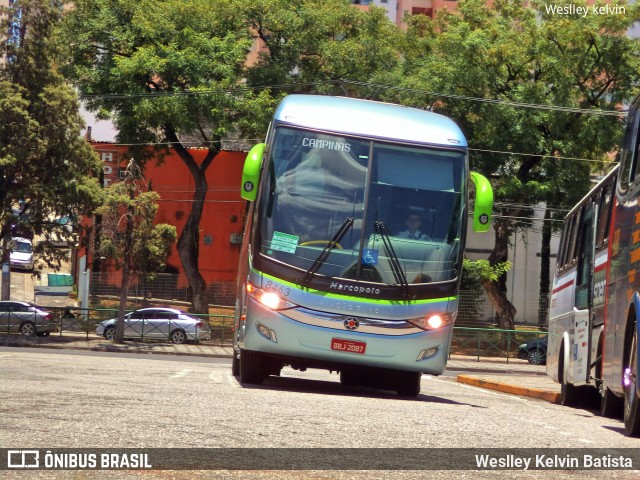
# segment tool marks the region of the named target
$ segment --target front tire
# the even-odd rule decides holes
[[[26,337],[32,337],[36,335],[36,331],[34,323],[28,321],[21,324],[19,329],[21,334]]]
[[[571,407],[577,407],[584,396],[584,387],[578,387],[567,382],[567,369],[564,360],[561,360],[559,367],[559,379],[561,384],[560,401],[560,405]],[[560,352],[560,359],[564,359],[564,348],[562,348]]]
[[[605,385],[601,383],[599,387],[600,391],[600,415],[607,418],[620,418],[623,411],[624,403],[623,398],[618,397]]]
[[[238,353],[236,353],[235,348],[232,353],[232,375],[236,377],[239,376],[240,372],[240,362],[238,357]]]
[[[567,383],[563,379],[563,383],[561,385],[560,400],[560,404],[564,406],[573,407],[577,407],[580,403],[584,395],[584,387],[579,387],[572,384]]]
[[[625,363],[623,383],[624,385],[624,417],[625,431],[628,436],[637,436],[640,432],[640,408],[637,387],[638,364],[637,351],[637,327],[634,326],[630,349]]]
[[[263,383],[266,375],[265,371],[263,353],[249,350],[241,350],[239,363],[240,377],[241,383],[253,384],[257,384],[259,385]]]
[[[362,382],[362,376],[357,371],[348,369],[346,370],[340,370],[340,382],[342,386],[349,387],[354,387],[360,385]]]
[[[171,340],[173,344],[183,344],[186,342],[187,338],[185,331],[180,329],[179,329],[172,331],[170,334],[170,340]]]
[[[416,397],[420,394],[421,384],[420,382],[422,373],[418,372],[404,372],[398,379],[398,385],[396,390],[399,396]]]
[[[546,353],[540,350],[536,349],[529,352],[528,351],[527,359],[530,364],[537,365],[542,365],[546,363]]]
[[[113,327],[108,327],[104,330],[103,334],[104,338],[108,340],[109,341],[113,341],[115,337],[115,328]]]

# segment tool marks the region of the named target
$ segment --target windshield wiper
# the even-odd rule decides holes
[[[353,225],[354,221],[353,217],[347,217],[341,226],[330,241],[327,244],[311,266],[306,272],[301,284],[306,285],[318,269],[323,264],[333,248],[337,245],[344,236]]]
[[[395,252],[391,243],[386,225],[381,221],[375,221],[374,226],[375,230],[379,233],[383,241],[384,246],[391,265],[392,272],[397,283],[402,288],[403,297],[407,298],[409,295],[409,286],[397,255]]]

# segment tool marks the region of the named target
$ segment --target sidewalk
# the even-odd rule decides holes
[[[447,373],[457,376],[444,378],[455,378],[458,382],[511,394],[536,398],[555,403],[558,402],[560,386],[546,375],[545,367],[532,365],[523,360],[511,358],[479,358],[470,356],[452,355],[447,365]],[[232,347],[216,345],[211,342],[192,343],[178,345],[162,342],[149,342],[127,341],[121,345],[116,345],[94,334],[90,334],[88,340],[84,334],[65,333],[61,336],[55,333],[48,337],[37,337],[33,338],[16,335],[0,334],[0,346],[62,349],[172,355],[189,355],[209,357],[230,358],[232,354]]]

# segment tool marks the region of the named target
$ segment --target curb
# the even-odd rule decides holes
[[[183,352],[152,350],[134,346],[120,345],[111,345],[105,344],[93,346],[79,346],[66,343],[53,344],[49,343],[25,342],[8,342],[4,343],[0,343],[0,346],[14,348],[19,348],[24,347],[57,350],[87,351],[96,352],[110,352],[134,354],[151,355],[188,356],[207,358],[231,358],[231,354],[226,354],[206,352]]]
[[[466,375],[457,375],[457,382],[488,389],[499,391],[505,393],[539,399],[554,403],[559,403],[560,394],[540,389],[515,386],[510,384],[477,378]]]

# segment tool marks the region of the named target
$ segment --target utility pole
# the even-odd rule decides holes
[[[2,240],[2,256],[0,257],[1,275],[1,281],[0,300],[10,300],[10,258],[9,243],[6,237]]]

